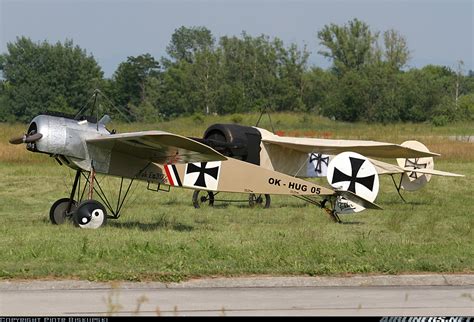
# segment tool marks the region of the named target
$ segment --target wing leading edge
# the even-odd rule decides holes
[[[227,159],[225,156],[208,146],[188,138],[178,135],[161,131],[144,131],[130,133],[116,134],[87,140],[86,143],[109,153],[118,152],[144,160],[146,160],[160,164],[200,162],[213,161],[222,161]]]
[[[351,140],[339,140],[327,139],[305,138],[281,137],[260,129],[262,136],[262,142],[269,144],[273,144],[305,153],[314,153],[314,152],[332,155],[336,155],[343,152],[350,151],[358,153],[369,157],[392,158],[407,158],[420,157],[439,156],[440,154],[427,151],[423,151],[412,148],[405,147],[397,144],[373,141]]]
[[[379,175],[388,174],[388,175],[393,174],[398,174],[409,173],[413,172],[417,173],[433,175],[451,177],[464,177],[464,175],[460,174],[432,169],[418,169],[401,167],[397,165],[391,164],[377,160],[369,159],[373,164],[376,168]]]

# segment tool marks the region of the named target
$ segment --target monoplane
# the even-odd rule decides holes
[[[205,132],[202,139],[194,139],[213,147],[226,156],[258,165],[263,168],[300,178],[328,177],[329,182],[333,188],[348,190],[356,194],[356,186],[360,187],[357,194],[373,202],[377,194],[371,188],[371,182],[360,181],[360,168],[357,161],[352,160],[344,166],[344,161],[337,161],[340,165],[335,168],[330,166],[332,161],[341,159],[338,155],[347,151],[354,152],[364,156],[375,167],[377,174],[391,176],[398,193],[403,200],[400,190],[413,191],[419,190],[430,181],[432,175],[454,177],[460,177],[464,175],[434,169],[434,158],[441,154],[431,152],[423,143],[413,140],[406,141],[400,144],[363,140],[340,140],[282,136],[274,134],[266,129],[236,124],[213,124]],[[337,214],[348,214],[364,210],[362,206],[340,197],[335,205]],[[214,192],[208,192],[208,196],[200,201],[213,201]],[[388,163],[378,159],[396,159],[397,164]],[[265,200],[268,208],[270,199],[269,195],[257,197]],[[198,190],[196,191],[193,200],[195,207]],[[399,181],[395,181],[395,175],[399,175]],[[341,166],[345,168],[343,172]],[[250,196],[250,200],[255,197]]]
[[[70,195],[54,202],[50,210],[50,219],[53,224],[62,224],[69,218],[80,228],[97,228],[103,225],[107,219],[119,219],[122,208],[134,179],[165,186],[169,186],[212,191],[261,194],[294,195],[309,200],[324,209],[334,218],[338,218],[334,206],[341,196],[366,208],[381,209],[376,204],[350,191],[323,186],[251,163],[225,156],[208,145],[180,135],[161,131],[146,131],[126,133],[117,133],[106,128],[111,117],[105,116],[98,121],[91,117],[73,117],[53,115],[38,115],[30,122],[26,134],[9,140],[11,144],[25,144],[29,151],[46,154],[57,160],[59,164],[68,166],[76,171]],[[119,177],[121,180],[116,207],[109,201],[96,177],[97,173]],[[361,172],[367,174],[372,182],[374,191],[378,190],[378,177],[372,164],[362,156],[351,154],[345,159],[354,158],[359,159]],[[125,178],[131,179],[127,187],[122,186]],[[86,181],[81,190],[79,185],[82,177]],[[311,197],[317,197],[320,201],[314,201]],[[102,203],[95,199],[95,195],[99,197]]]
[[[378,173],[384,165],[380,163],[372,163],[365,155],[376,157],[415,158],[431,158],[438,155],[422,147],[367,141],[300,139],[279,137],[263,129],[232,124],[228,125],[217,124],[209,128],[203,138],[193,138],[157,130],[121,133],[106,128],[112,118],[106,115],[99,119],[82,115],[71,116],[45,113],[37,116],[31,121],[25,134],[9,140],[13,144],[26,144],[27,150],[50,155],[61,165],[66,165],[76,171],[70,195],[54,202],[50,209],[50,221],[54,224],[61,224],[72,218],[76,226],[83,228],[99,228],[109,219],[118,219],[133,182],[139,180],[158,185],[156,190],[169,191],[169,187],[181,187],[198,191],[244,193],[255,196],[266,195],[289,195],[297,197],[324,209],[335,221],[340,222],[339,215],[359,207],[359,211],[365,209],[382,209],[374,203],[379,187]],[[327,173],[328,187],[303,179],[312,176],[300,172],[316,152],[335,155],[328,164]],[[110,201],[96,177],[98,173],[121,178],[116,205]],[[435,174],[443,175],[452,174],[437,172],[428,166],[424,168],[416,165],[411,167],[409,173],[428,175]],[[407,174],[407,165],[397,168],[387,168],[383,171],[394,171]],[[81,188],[81,178],[86,180]],[[124,179],[131,179],[124,185]]]

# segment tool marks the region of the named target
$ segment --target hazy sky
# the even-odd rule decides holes
[[[103,69],[106,77],[110,77],[116,69],[119,63],[125,61],[127,57],[150,53],[158,59],[166,54],[165,50],[175,29],[181,26],[204,26],[211,30],[216,39],[224,35],[240,35],[243,30],[254,36],[264,34],[282,39],[286,45],[293,42],[301,46],[306,44],[311,53],[310,64],[326,68],[330,63],[316,52],[320,49],[317,33],[324,25],[332,23],[343,24],[356,17],[370,25],[372,31],[383,31],[394,28],[407,38],[408,46],[412,52],[409,66],[421,67],[427,64],[445,65],[457,70],[458,60],[464,61],[464,72],[474,69],[474,20],[474,0],[439,0],[435,1],[421,0],[404,1],[400,0],[339,0],[335,1],[309,0],[152,0],[61,0],[0,0],[0,52],[5,54],[7,42],[14,42],[17,36],[28,36],[34,41],[46,40],[52,43],[69,39],[94,56]]]

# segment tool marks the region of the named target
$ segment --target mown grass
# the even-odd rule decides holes
[[[95,280],[142,280],[175,281],[202,276],[277,275],[328,275],[423,272],[472,273],[474,269],[474,253],[472,229],[474,217],[473,195],[474,155],[472,144],[452,141],[444,137],[450,135],[473,135],[469,124],[443,129],[422,125],[420,129],[401,129],[394,125],[384,126],[351,125],[352,129],[324,119],[313,118],[305,130],[334,132],[333,137],[375,139],[399,143],[406,139],[418,139],[437,152],[445,153],[433,147],[422,138],[437,137],[431,143],[447,151],[461,143],[460,157],[445,155],[435,162],[438,169],[465,174],[464,178],[434,177],[426,187],[414,193],[405,193],[406,204],[400,200],[389,177],[381,177],[381,190],[376,202],[385,209],[381,211],[365,211],[357,215],[343,217],[344,224],[334,224],[323,211],[291,197],[273,196],[271,209],[250,209],[246,203],[218,203],[212,208],[193,209],[191,201],[192,190],[173,189],[168,193],[146,191],[146,183],[136,183],[132,189],[133,194],[121,218],[97,230],[80,230],[69,224],[58,226],[50,225],[48,217],[49,208],[54,201],[68,195],[73,176],[73,171],[57,165],[54,160],[19,149],[5,151],[7,138],[23,130],[23,125],[0,126],[1,139],[0,148],[0,278],[75,278]],[[212,123],[240,120],[235,116],[224,119],[196,119],[192,117],[167,123],[115,126],[122,132],[130,130],[158,129],[200,137],[205,128]],[[300,115],[271,115],[274,123],[280,118],[288,120],[286,130],[297,130],[297,120],[303,121]],[[252,124],[259,117],[242,115],[240,121],[244,124]],[[117,179],[107,177],[102,180],[108,188],[116,187]],[[247,195],[219,194],[221,198],[247,199]],[[335,126],[322,129],[326,123]]]

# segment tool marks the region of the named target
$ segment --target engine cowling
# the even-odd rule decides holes
[[[27,133],[39,133],[43,136],[33,143],[27,143],[27,149],[33,152],[37,152],[46,153],[52,155],[61,155],[67,157],[72,157],[80,159],[87,159],[87,154],[85,148],[85,140],[89,138],[110,134],[103,124],[91,123],[86,120],[76,120],[64,117],[60,117],[48,115],[39,115],[34,118],[29,125]]]
[[[254,164],[260,165],[260,152],[261,134],[256,128],[234,124],[213,124],[205,132],[203,138],[209,144],[225,155],[234,158]]]

